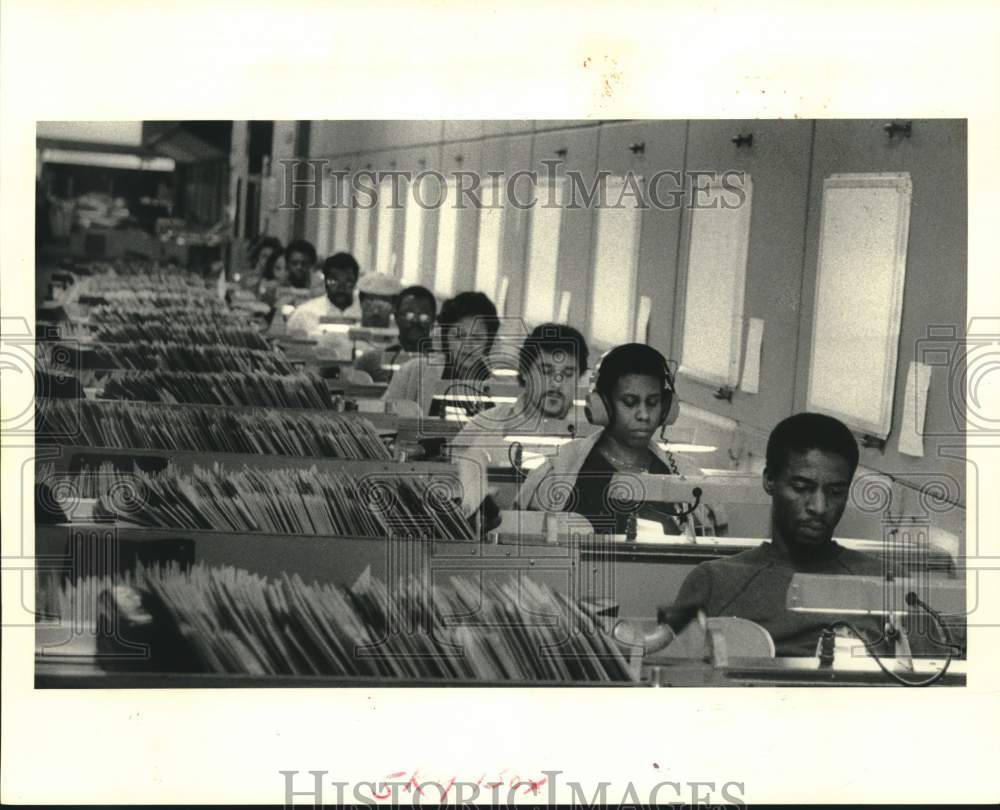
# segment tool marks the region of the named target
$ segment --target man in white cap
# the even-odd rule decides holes
[[[392,327],[391,319],[402,285],[395,277],[380,273],[368,273],[360,278],[357,287],[361,311],[361,326],[377,330],[387,330]],[[356,357],[382,348],[393,342],[396,337],[395,332],[379,334],[372,333],[356,341],[353,347]]]
[[[388,328],[395,305],[396,298],[403,287],[395,277],[380,273],[367,273],[359,279],[357,287],[361,310],[361,325],[369,327]]]

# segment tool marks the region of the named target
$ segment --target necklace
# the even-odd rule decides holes
[[[641,465],[637,465],[630,460],[617,456],[610,451],[605,447],[601,447],[599,450],[604,457],[608,461],[618,470],[624,472],[644,473],[648,472],[650,465],[649,461]]]

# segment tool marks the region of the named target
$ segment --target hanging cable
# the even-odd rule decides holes
[[[832,631],[844,627],[860,641],[882,671],[886,675],[901,685],[909,687],[923,687],[932,685],[942,679],[949,669],[953,656],[951,649],[947,652],[947,657],[941,670],[928,678],[921,681],[911,681],[900,676],[886,667],[882,662],[881,658],[874,650],[875,645],[867,640],[863,634],[851,623],[845,620],[839,620],[834,622],[829,626]],[[955,648],[950,643],[950,637],[939,616],[918,600],[918,602],[934,616],[949,642],[948,647]],[[915,595],[911,593],[907,597],[907,603],[911,604],[910,597]]]

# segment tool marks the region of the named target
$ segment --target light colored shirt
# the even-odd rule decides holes
[[[416,402],[425,416],[429,416],[435,391],[443,376],[445,365],[443,356],[421,355],[403,364],[394,374],[383,397],[383,401],[407,400]]]
[[[399,368],[416,356],[407,351],[397,343],[383,348],[373,348],[363,353],[355,362],[355,368],[368,373],[372,378],[374,382],[389,382]]]
[[[525,407],[520,397],[516,402],[499,404],[474,416],[452,440],[452,459],[457,468],[462,490],[462,508],[466,515],[474,514],[488,493],[488,471],[490,467],[508,463],[508,453],[511,445],[504,440],[505,436],[522,432],[525,424]],[[498,504],[502,508],[509,508],[511,504]]]
[[[330,301],[326,294],[301,303],[293,312],[287,322],[285,332],[291,337],[303,334],[308,337],[319,341],[319,351],[323,356],[345,359],[352,359],[354,346],[347,333],[325,332],[322,328],[321,319],[325,317],[350,318],[360,321],[361,313],[360,303],[355,299],[347,309],[341,310]]]
[[[289,334],[296,332],[304,332],[310,337],[317,337],[321,332],[320,328],[322,318],[329,317],[349,318],[360,321],[361,315],[360,303],[355,299],[349,307],[343,310],[339,309],[329,299],[325,294],[311,299],[298,306],[289,318],[287,324],[287,330]]]

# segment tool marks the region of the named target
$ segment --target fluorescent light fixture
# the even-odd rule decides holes
[[[517,397],[490,395],[478,391],[472,390],[465,394],[433,394],[433,400],[449,402],[467,402],[473,399],[478,399],[495,403],[513,403],[517,401]]]
[[[94,152],[60,149],[43,149],[41,158],[43,163],[54,163],[95,166],[110,168],[170,172],[175,171],[175,160],[166,157],[144,158],[137,155]]]
[[[518,371],[514,369],[501,368],[499,369],[492,369],[491,374],[496,377],[517,377]]]
[[[319,331],[324,334],[347,334],[352,327],[348,324],[319,324]]]
[[[716,452],[718,448],[715,446],[696,444],[674,443],[658,442],[660,449],[692,454],[702,454]]]
[[[528,446],[559,446],[572,440],[572,437],[563,437],[543,435],[509,435],[504,437],[504,441],[511,443],[518,443]]]

